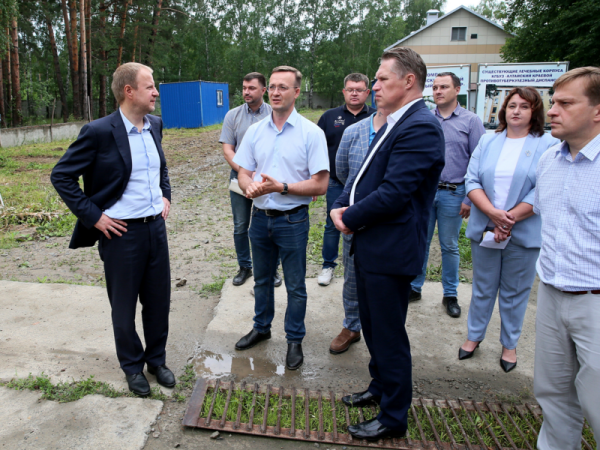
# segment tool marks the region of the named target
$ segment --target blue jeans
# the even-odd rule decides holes
[[[275,311],[274,296],[274,277],[277,267],[278,256],[280,257],[284,275],[288,301],[285,317],[284,327],[288,343],[301,343],[306,332],[304,323],[307,298],[305,279],[306,271],[306,251],[310,226],[308,208],[303,208],[298,212],[277,217],[267,217],[264,211],[253,208],[252,213],[252,220],[249,232],[254,262],[254,280],[255,306],[254,327],[258,332],[263,333],[270,331]]]
[[[327,213],[326,222],[323,239],[322,255],[323,261],[323,268],[334,268],[337,266],[336,259],[338,258],[339,248],[340,233],[336,228],[331,219],[329,214],[334,203],[342,193],[344,188],[344,185],[335,180],[330,179],[326,195],[327,209]]]
[[[250,223],[251,212],[253,201],[239,194],[230,191],[231,206],[233,215],[234,227],[234,243],[239,267],[252,268],[252,264],[248,234]],[[238,173],[232,170],[230,175],[230,179],[237,178]]]
[[[438,226],[438,234],[442,256],[442,281],[444,297],[457,297],[457,290],[459,282],[459,268],[460,258],[458,246],[458,239],[462,222],[460,211],[461,205],[465,197],[465,184],[457,186],[456,192],[443,189],[438,190],[435,197],[429,220],[426,253],[422,273],[410,284],[413,291],[420,292],[425,280],[430,246],[435,229],[436,221]]]

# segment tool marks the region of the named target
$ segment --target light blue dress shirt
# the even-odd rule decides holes
[[[294,109],[280,132],[274,123],[271,115],[259,122],[249,127],[237,151],[233,161],[245,169],[251,171],[255,171],[254,181],[262,181],[261,173],[271,176],[280,182],[289,184],[307,180],[319,172],[325,170],[329,171],[329,160],[326,139],[323,131],[315,124],[302,116]],[[309,205],[312,196],[282,195],[278,193],[272,193],[255,198],[254,205],[260,209],[272,209],[282,211],[286,211],[302,205]]]
[[[582,149],[573,160],[568,144],[564,142],[551,148],[541,157],[537,167],[537,180],[533,210],[541,217],[542,246],[537,264],[537,272],[543,282],[563,291],[579,291],[600,289],[600,133]]]
[[[156,145],[150,131],[151,125],[148,119],[144,117],[144,124],[141,134],[137,129],[123,114],[119,108],[119,111],[127,131],[132,161],[132,169],[129,181],[121,198],[112,206],[103,212],[111,218],[120,220],[140,218],[160,214],[164,207],[160,185],[160,159]]]
[[[370,120],[369,137],[369,146],[370,146],[377,133],[377,131],[375,130],[373,125],[374,117],[376,113],[375,113],[373,114],[372,114],[369,120]]]

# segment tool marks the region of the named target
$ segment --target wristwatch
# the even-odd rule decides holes
[[[287,183],[283,183],[283,192],[282,190],[281,195],[287,195],[288,193],[288,187]]]

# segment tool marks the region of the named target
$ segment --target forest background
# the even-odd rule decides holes
[[[210,0],[4,0],[0,0],[0,114],[2,127],[46,123],[55,109],[62,114],[54,120],[69,121],[102,117],[115,110],[116,104],[110,90],[110,76],[121,63],[135,61],[153,66],[156,83],[198,80],[226,82],[230,84],[232,107],[241,104],[240,80],[247,72],[258,71],[268,74],[273,67],[284,64],[296,66],[304,75],[302,90],[309,107],[313,108],[313,92],[329,100],[327,107],[338,106],[344,75],[359,71],[373,79],[383,49],[425,25],[427,9],[444,9],[444,0]],[[571,68],[586,65],[600,65],[600,3],[596,0],[482,0],[474,9],[479,13],[501,24],[514,35],[501,50],[506,62],[569,60]]]

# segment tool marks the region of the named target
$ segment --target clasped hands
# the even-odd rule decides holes
[[[494,238],[497,243],[504,241],[510,236],[511,230],[515,223],[516,223],[515,216],[509,212],[503,210],[495,209],[489,214],[490,219],[491,219],[495,226],[494,231]]]
[[[342,233],[346,235],[350,235],[354,234],[344,223],[342,219],[343,214],[349,207],[341,207],[343,208],[332,209],[330,212],[330,216],[336,228]]]
[[[283,188],[283,183],[278,182],[276,179],[266,174],[261,173],[262,181],[254,181],[246,187],[245,194],[246,198],[253,199],[263,195],[276,192],[278,193],[282,192]]]

